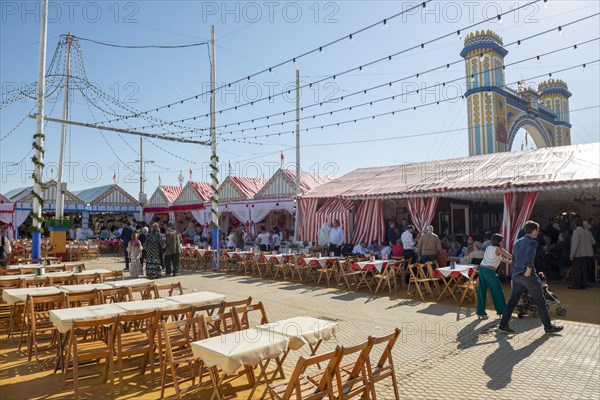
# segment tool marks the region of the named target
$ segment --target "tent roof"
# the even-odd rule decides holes
[[[300,176],[300,182],[301,189],[304,193],[332,180],[329,177],[310,172],[305,171],[301,171]],[[296,170],[288,169],[281,169],[282,173],[287,177],[293,182],[295,183],[296,175]]]
[[[279,169],[274,174],[255,196],[255,198],[277,198],[284,197],[291,198],[296,195],[296,171],[289,169]],[[300,175],[300,187],[301,193],[305,193],[312,189],[331,180],[330,178],[311,172],[302,171]]]
[[[96,187],[73,192],[76,196],[80,198],[83,202],[88,203],[92,203],[96,199],[106,192],[111,189],[113,185],[104,185]]]
[[[9,198],[6,197],[1,194],[0,195],[0,204],[8,203],[12,203]]]
[[[13,202],[29,202],[33,201],[33,196],[32,194],[33,186],[24,188],[14,189],[5,195]],[[54,203],[56,199],[57,181],[56,182],[53,178],[42,185],[42,196],[44,200]],[[82,203],[81,199],[67,189],[64,194],[65,196],[65,203],[77,204]]]
[[[259,178],[251,178],[243,177],[229,176],[221,183],[221,188],[229,182],[236,187],[243,196],[248,199],[253,198],[268,181],[267,179]]]
[[[16,188],[6,192],[4,196],[10,200],[13,201],[20,199],[25,193],[29,193],[30,190],[31,192],[32,187],[31,186],[27,187]]]
[[[148,206],[166,205],[172,204],[180,194],[184,188],[177,186],[159,185],[151,197],[148,202]]]
[[[382,199],[435,196],[498,200],[504,191],[547,191],[546,196],[561,194],[572,200],[574,191],[600,188],[600,143],[578,145],[564,146],[525,151],[499,153],[452,159],[382,167],[360,168],[310,191],[303,196],[320,198],[335,197],[357,200],[364,199]]]
[[[210,183],[206,182],[190,182],[191,184],[198,193],[203,200],[206,201],[210,201],[212,194],[212,189]]]

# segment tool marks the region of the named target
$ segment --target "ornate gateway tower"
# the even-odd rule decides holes
[[[565,145],[570,144],[569,101],[570,93],[565,82],[553,79],[540,83],[537,88],[519,88],[518,92],[505,86],[505,72],[504,59],[508,52],[503,46],[503,40],[496,34],[489,30],[469,34],[465,39],[465,46],[460,54],[465,59],[467,82],[467,89],[465,96],[467,100],[469,135],[469,155],[475,155],[509,151],[520,128],[525,129],[532,138],[538,148]]]

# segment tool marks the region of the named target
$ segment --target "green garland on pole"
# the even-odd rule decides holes
[[[31,159],[34,165],[34,171],[32,174],[32,178],[35,183],[43,187],[43,184],[38,178],[35,171],[39,167],[44,168],[45,164],[42,162],[35,155],[31,157]],[[37,221],[40,225],[40,229],[33,224],[30,229],[31,233],[37,231],[41,233],[44,231],[41,227],[44,221],[43,219],[32,211],[29,215],[31,216],[32,220]],[[40,196],[32,189],[31,193],[34,198],[37,199],[43,211],[45,203],[44,199]],[[42,155],[45,154],[45,150],[39,145],[34,141],[32,144],[32,148],[41,153]],[[34,139],[40,138],[43,140],[46,136],[43,134],[37,133],[34,135]]]
[[[214,166],[212,162],[210,166],[212,170],[211,173],[211,182],[210,186],[212,190],[211,201],[212,206],[211,207],[211,213],[216,216],[217,222],[219,218],[218,209],[219,202],[217,198],[213,194],[218,193],[218,189],[213,182],[217,182],[218,177],[217,176],[218,172],[219,172],[218,168],[218,164],[219,158],[215,155],[211,155],[211,162],[214,158]],[[214,222],[212,218],[210,225],[212,227],[218,227]]]

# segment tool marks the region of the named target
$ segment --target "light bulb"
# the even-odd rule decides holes
[[[425,2],[422,3],[422,7],[426,12],[427,10],[427,3]]]
[[[574,51],[577,52],[578,48],[576,44],[574,46]]]
[[[499,15],[498,14],[497,19],[498,24],[502,24],[502,17],[503,16]]]
[[[421,48],[422,51],[424,49],[425,45],[423,42],[420,46]]]
[[[517,46],[520,46],[521,44],[521,40],[518,40],[517,42]]]
[[[384,19],[383,22],[383,29],[387,29],[388,27],[387,19]]]
[[[322,55],[323,53],[323,48],[321,47],[319,47],[319,54]]]
[[[462,39],[462,35],[460,30],[457,31],[457,36],[460,41]]]
[[[544,0],[543,2],[545,7],[547,8],[548,6],[548,0]]]
[[[353,36],[351,33],[348,38],[350,43],[354,42],[353,41]]]
[[[389,63],[393,63],[393,59],[391,55],[389,56],[388,57],[388,61]]]
[[[541,57],[539,56],[536,57],[537,59],[538,64],[541,64]]]
[[[560,25],[558,28],[558,32],[559,36],[562,36],[562,28]]]

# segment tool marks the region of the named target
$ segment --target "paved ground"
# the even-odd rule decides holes
[[[564,333],[555,336],[545,335],[539,321],[529,316],[521,320],[514,319],[510,324],[519,334],[508,336],[495,330],[498,320],[492,317],[487,321],[477,321],[473,309],[444,304],[422,303],[410,300],[379,296],[256,278],[206,272],[181,275],[175,278],[161,278],[163,282],[180,280],[187,291],[206,290],[226,294],[230,300],[250,296],[265,303],[270,321],[274,321],[301,315],[337,320],[340,328],[336,339],[324,343],[321,351],[334,348],[337,344],[350,345],[365,340],[368,335],[384,335],[399,326],[403,331],[394,352],[394,359],[401,399],[464,399],[515,398],[600,399],[600,325],[565,321]],[[394,399],[390,381],[379,385],[378,399]],[[305,350],[291,353],[285,365],[289,372],[299,355],[305,354]],[[115,264],[106,259],[89,266],[122,268],[123,264]],[[600,312],[600,304],[596,304],[596,312]]]

